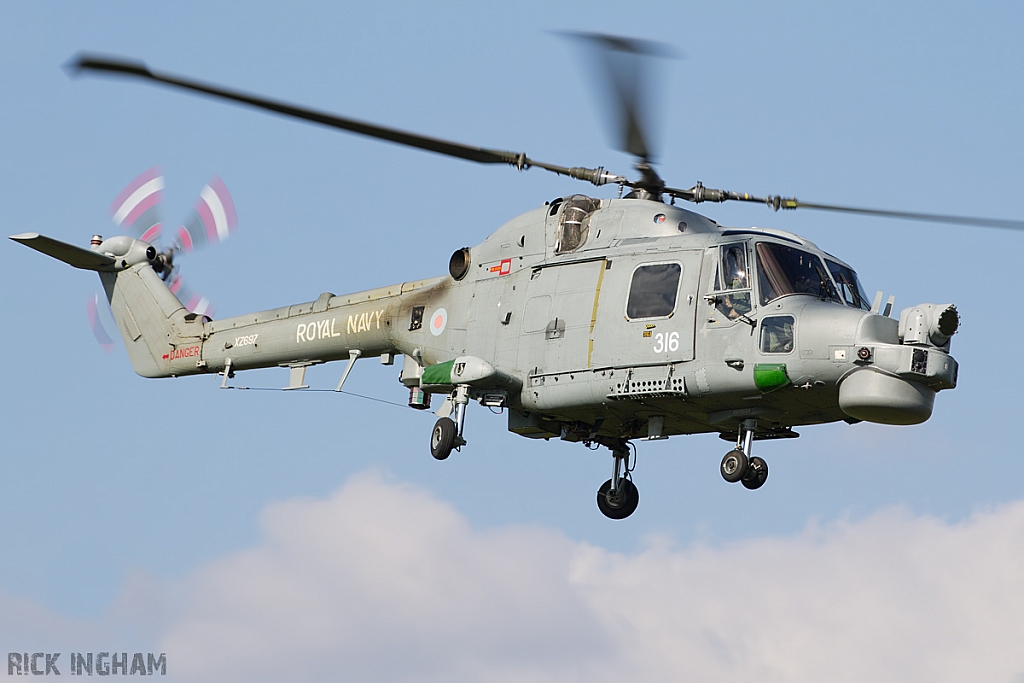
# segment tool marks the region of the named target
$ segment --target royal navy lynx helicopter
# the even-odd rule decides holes
[[[893,318],[893,298],[866,294],[853,267],[798,235],[774,229],[730,228],[674,204],[735,201],[763,203],[775,210],[805,208],[940,222],[1020,228],[1021,222],[878,210],[809,203],[777,196],[760,197],[696,185],[686,190],[667,186],[654,169],[643,120],[638,71],[609,68],[611,89],[621,120],[621,148],[637,158],[635,180],[598,168],[566,167],[537,161],[522,153],[473,147],[362,122],[155,71],[134,61],[80,56],[74,70],[138,78],[477,163],[541,169],[620,191],[615,199],[576,194],[560,197],[505,223],[478,245],[454,250],[445,275],[339,296],[326,292],[310,302],[218,320],[187,309],[160,276],[173,271],[174,248],[162,252],[146,240],[123,236],[95,240],[88,249],[30,232],[10,238],[76,267],[97,271],[135,372],[150,378],[220,373],[224,388],[237,371],[270,367],[289,368],[291,389],[302,389],[306,367],[347,359],[337,390],[341,390],[357,358],[376,357],[389,366],[401,355],[400,382],[408,389],[408,406],[428,410],[433,395],[444,397],[430,440],[431,455],[440,461],[467,444],[464,431],[468,403],[506,409],[509,431],[531,439],[561,439],[611,450],[613,475],[598,490],[597,505],[605,516],[621,520],[634,512],[640,496],[632,480],[633,442],[694,433],[716,433],[735,444],[720,462],[724,480],[758,490],[769,478],[766,461],[752,452],[755,440],[796,438],[794,427],[842,421],[908,425],[929,419],[937,392],[956,387],[958,364],[950,354],[950,341],[960,325],[955,305],[927,303],[909,307]],[[597,48],[608,64],[657,52],[648,42],[588,34],[579,38]]]

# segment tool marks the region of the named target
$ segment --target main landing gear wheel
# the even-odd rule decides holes
[[[745,453],[742,450],[736,449],[727,453],[724,457],[721,463],[720,470],[722,476],[728,483],[734,483],[743,480],[749,469],[749,461]],[[767,466],[765,466],[765,479],[767,476]]]
[[[438,460],[444,460],[448,458],[455,445],[458,430],[456,424],[450,419],[445,417],[437,420],[434,427],[431,437],[430,446],[431,453],[434,458]]]
[[[629,479],[621,478],[617,492],[612,492],[612,480],[607,480],[599,489],[597,495],[597,503],[600,510],[605,516],[611,519],[623,519],[629,516],[636,510],[639,500],[639,495],[636,487]]]
[[[463,434],[466,409],[470,394],[468,385],[457,385],[450,398],[454,407],[454,420],[444,417],[438,419],[432,432],[430,446],[432,456],[437,460],[444,460],[448,458],[454,448],[460,448],[466,444]]]
[[[768,467],[766,462],[758,456],[754,456],[749,459],[747,471],[741,480],[742,485],[749,490],[755,490],[759,488],[764,484],[768,477]]]

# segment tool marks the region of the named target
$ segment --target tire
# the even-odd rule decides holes
[[[457,428],[454,422],[450,419],[446,417],[437,420],[431,435],[430,447],[431,455],[437,460],[444,460],[448,458],[455,444],[457,433]]]
[[[629,480],[624,478],[620,480],[619,490],[615,496],[611,495],[612,480],[606,481],[599,489],[597,496],[597,503],[602,514],[611,519],[624,519],[632,514],[636,510],[639,500],[638,488]]]
[[[726,454],[723,459],[720,466],[720,471],[724,480],[730,483],[734,483],[742,480],[747,472],[749,467],[748,458],[740,449],[734,449]]]
[[[757,455],[749,459],[748,467],[748,471],[741,481],[744,487],[750,490],[755,490],[761,487],[766,481],[768,477],[768,467],[766,462]]]

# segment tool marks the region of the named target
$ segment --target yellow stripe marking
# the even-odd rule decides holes
[[[592,367],[591,360],[594,342],[592,335],[596,324],[598,310],[599,300],[604,273],[607,267],[607,261],[602,259],[597,283],[590,327],[590,333],[591,337],[589,342],[588,355],[588,368]]]

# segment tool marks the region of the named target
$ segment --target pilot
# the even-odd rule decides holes
[[[747,280],[747,275],[745,265],[745,255],[742,245],[736,244],[725,247],[723,257],[724,285],[724,289],[745,289],[748,287]]]
[[[749,288],[745,263],[746,259],[743,244],[734,244],[723,248],[722,261],[723,289],[728,290],[745,289]],[[730,320],[735,320],[751,311],[749,292],[738,292],[725,294],[718,297],[718,310]]]
[[[726,293],[718,297],[718,310],[730,320],[735,320],[747,314],[751,311],[750,296],[748,292],[736,292],[732,293]]]

